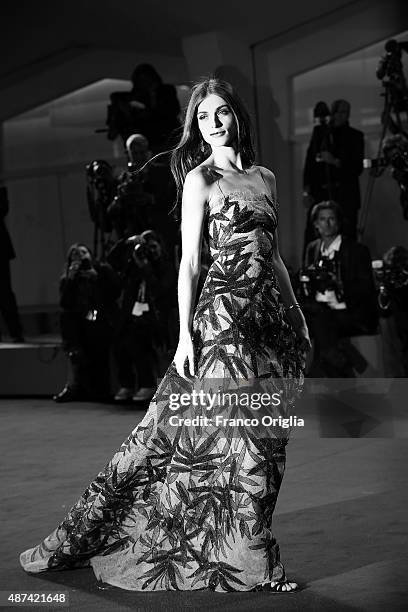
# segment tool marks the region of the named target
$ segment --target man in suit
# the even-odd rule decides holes
[[[347,339],[351,336],[376,333],[378,322],[377,297],[373,278],[370,253],[366,246],[356,242],[345,236],[340,231],[342,219],[340,206],[335,201],[322,201],[312,208],[311,219],[320,237],[307,245],[304,263],[304,278],[310,278],[306,290],[309,298],[305,300],[304,308],[310,331],[315,343],[315,355],[311,373],[317,376],[322,375],[338,377],[353,376],[353,368],[364,370],[364,361]]]
[[[0,184],[0,310],[13,342],[24,342],[21,324],[18,312],[16,300],[11,284],[10,260],[15,258],[15,252],[4,220],[6,215],[8,214],[9,206],[6,187]],[[0,342],[1,340],[1,332],[0,334]]]
[[[349,126],[350,103],[340,99],[332,103],[330,123],[316,126],[313,131],[305,162],[303,178],[303,193],[308,210],[307,226],[305,232],[305,246],[315,237],[313,223],[311,219],[311,211],[314,204],[324,200],[334,200],[341,206],[343,217],[343,235],[353,239],[357,238],[358,211],[361,205],[359,178],[363,170],[364,146],[364,136],[362,132]]]
[[[163,156],[151,161],[152,154],[148,139],[141,134],[133,134],[126,140],[126,148],[129,162],[127,170],[120,175],[117,195],[108,209],[108,213],[119,239],[141,233],[149,228],[158,232],[164,241],[168,253],[173,261],[175,246],[177,242],[177,224],[171,210],[176,197],[175,183],[170,170],[169,159]]]

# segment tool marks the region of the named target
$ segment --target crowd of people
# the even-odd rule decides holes
[[[128,168],[115,178],[113,167],[99,159],[88,166],[91,217],[101,237],[102,249],[98,256],[98,241],[94,239],[93,252],[87,245],[75,244],[70,247],[60,284],[61,328],[64,346],[71,367],[67,385],[54,398],[57,402],[87,399],[110,399],[112,379],[117,379],[114,401],[147,401],[153,396],[161,355],[174,349],[177,323],[176,277],[180,257],[179,220],[172,207],[178,198],[167,155],[154,156],[154,152],[163,148],[163,137],[179,126],[177,97],[173,85],[164,85],[152,66],[142,65],[132,75],[132,92],[112,94],[108,113],[109,139],[119,135],[123,140],[128,158]],[[359,179],[363,169],[364,134],[349,125],[350,103],[341,99],[335,101],[314,127],[305,160],[303,176],[303,198],[307,210],[302,261],[294,282],[313,340],[313,358],[308,372],[309,376],[348,377],[364,371],[367,363],[350,341],[353,336],[377,334],[379,327],[378,287],[374,283],[370,251],[358,239],[358,213],[361,201]],[[14,253],[3,223],[0,228],[5,237],[0,242],[2,288],[0,306],[14,341],[22,340],[23,336],[7,266]],[[200,291],[204,283],[209,261],[209,243],[204,234],[201,275],[198,285]],[[0,202],[2,218],[7,212],[7,205],[3,197]],[[402,310],[394,305],[400,322]],[[136,126],[141,132],[131,132]]]
[[[175,189],[166,155],[154,155],[168,148],[180,122],[178,117],[180,109],[175,86],[164,83],[152,65],[141,64],[131,73],[132,89],[128,92],[111,93],[107,116],[108,138],[112,140],[119,138],[123,143],[128,161],[127,168],[116,177],[114,168],[105,160],[95,160],[87,166],[89,211],[95,228],[93,250],[82,244],[75,244],[70,247],[60,285],[61,329],[64,349],[69,359],[70,373],[65,388],[53,398],[58,402],[81,400],[110,400],[113,384],[117,386],[112,398],[117,402],[129,401],[142,402],[150,400],[153,395],[162,360],[174,349],[176,330],[176,278],[178,233],[175,212],[170,212],[176,197]]]
[[[177,224],[169,212],[176,197],[175,187],[166,158],[154,160],[147,135],[124,132],[128,166],[115,183],[112,173],[104,192],[110,194],[104,209],[105,225],[116,238],[104,255],[103,262],[94,261],[88,248],[79,244],[71,246],[61,284],[61,326],[65,349],[71,363],[71,376],[65,388],[55,398],[58,402],[84,398],[109,399],[111,374],[108,367],[113,363],[118,387],[114,395],[115,401],[148,401],[154,395],[160,351],[173,348],[176,334],[176,278],[178,245]],[[304,198],[308,208],[303,262],[301,267],[297,292],[314,344],[313,358],[308,374],[317,377],[348,377],[365,370],[367,363],[350,341],[351,336],[378,333],[377,295],[368,248],[357,241],[357,215],[360,204],[359,177],[363,167],[364,145],[363,134],[349,125],[350,103],[338,99],[332,105],[330,121],[315,126],[306,157],[304,171]],[[93,218],[98,219],[97,203]],[[204,281],[205,265],[200,289]]]
[[[364,146],[364,136],[362,132],[350,126],[349,120],[351,107],[348,101],[340,99],[333,101],[330,110],[322,101],[314,108],[317,119],[306,154],[303,176],[303,196],[307,212],[302,265],[298,281],[298,295],[307,320],[314,346],[312,362],[308,372],[309,376],[322,377],[353,377],[358,373],[363,373],[368,364],[364,356],[360,354],[352,343],[351,338],[362,335],[374,335],[378,333],[380,311],[369,249],[359,241],[358,214],[361,203],[359,178],[363,170]]]
[[[112,379],[116,377],[119,386],[114,396],[115,401],[148,401],[152,397],[160,367],[159,355],[164,355],[174,347],[176,295],[176,260],[177,232],[174,217],[168,213],[175,196],[169,169],[164,163],[151,162],[144,167],[151,157],[148,139],[143,134],[132,134],[125,141],[129,167],[114,181],[108,168],[108,190],[103,180],[100,188],[104,197],[94,198],[93,215],[96,224],[103,217],[102,234],[104,245],[99,260],[94,257],[89,247],[82,244],[75,244],[70,247],[60,285],[61,327],[64,348],[70,363],[70,376],[63,390],[53,398],[58,402],[81,400],[110,400]],[[98,165],[105,171],[106,167],[99,160]],[[104,235],[109,231],[109,239]],[[102,213],[98,210],[104,206]]]
[[[149,229],[140,234],[119,240],[109,252],[106,261],[96,261],[88,246],[76,243],[70,247],[64,271],[60,281],[61,329],[64,348],[70,362],[70,376],[64,389],[53,398],[58,402],[81,400],[109,400],[111,396],[111,365],[113,361],[120,387],[114,396],[115,401],[131,400],[144,402],[152,397],[159,366],[156,362],[157,350],[169,351],[172,347],[174,335],[170,322],[174,321],[175,295],[175,271],[162,240],[157,232]]]

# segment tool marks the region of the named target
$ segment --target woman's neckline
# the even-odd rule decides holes
[[[233,175],[235,174],[239,176],[245,175],[249,175],[252,170],[260,168],[254,164],[248,168],[242,169],[237,168],[237,170],[222,168],[214,166],[214,167],[207,165],[204,166],[209,173],[214,174],[223,178],[224,178],[224,174],[229,172]]]
[[[268,191],[260,167],[254,164],[244,172],[237,173],[237,176],[247,176],[251,181],[249,185],[247,180],[240,186],[221,186],[220,182],[223,180],[227,180],[224,175],[208,166],[207,169],[211,176],[215,179],[212,186],[214,190],[209,197],[209,201],[211,201],[215,198],[221,197],[225,198],[232,195],[245,195],[249,193],[253,196],[268,197],[273,200],[272,194]],[[260,174],[259,178],[262,183],[254,184],[251,182]]]
[[[214,191],[214,193],[209,197],[208,202],[210,202],[216,199],[225,199],[240,195],[244,196],[250,194],[251,197],[255,199],[263,199],[267,198],[276,204],[277,202],[276,198],[273,197],[272,194],[267,194],[265,190],[259,190],[256,188],[252,189],[248,188],[244,189],[233,189],[230,191],[221,191],[220,186],[218,192]]]

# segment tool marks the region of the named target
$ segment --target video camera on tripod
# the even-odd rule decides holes
[[[406,81],[403,70],[402,57],[402,51],[408,52],[408,41],[399,42],[394,39],[390,39],[385,45],[385,53],[380,60],[376,73],[377,78],[381,80],[384,87],[390,90],[393,108],[396,113],[408,112],[408,93]]]
[[[114,176],[112,167],[106,160],[96,159],[86,166],[87,186],[87,197],[90,216],[94,224],[94,235],[93,248],[94,256],[98,257],[100,249],[100,254],[103,260],[106,253],[107,243],[105,234],[109,234],[112,230],[112,226],[107,213],[108,208],[115,194],[116,190],[117,182]]]
[[[364,167],[370,169],[371,180],[368,186],[364,206],[366,216],[373,186],[373,180],[381,176],[389,165],[392,169],[392,176],[397,182],[400,189],[400,202],[403,212],[404,219],[408,220],[408,133],[406,128],[408,117],[408,89],[403,69],[402,58],[402,51],[408,52],[408,41],[398,41],[391,39],[385,45],[385,53],[381,58],[376,73],[377,78],[381,80],[385,91],[381,94],[384,98],[384,107],[381,117],[381,121],[383,128],[380,140],[377,157],[373,159],[368,158],[364,159]],[[402,113],[406,115],[404,128]],[[386,137],[387,131],[391,132],[390,136]]]

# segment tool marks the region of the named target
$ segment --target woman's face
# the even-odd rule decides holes
[[[91,260],[91,255],[87,248],[84,246],[79,246],[72,252],[71,259],[72,262],[77,261],[77,262],[81,262],[85,260]]]
[[[237,133],[237,128],[235,118],[230,107],[223,98],[215,94],[209,94],[199,105],[197,109],[197,116],[198,126],[204,141],[208,143],[211,147],[232,146],[236,139]]]

